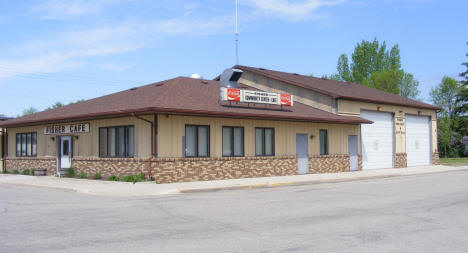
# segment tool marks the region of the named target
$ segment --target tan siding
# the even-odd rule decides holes
[[[275,127],[275,155],[279,156],[286,155],[296,155],[295,139],[297,133],[304,133],[309,135],[309,155],[319,155],[319,129],[329,129],[329,154],[347,154],[347,136],[352,134],[357,135],[359,131],[359,125],[333,124],[260,120],[204,117],[193,116],[167,115],[158,115],[158,157],[182,157],[182,138],[185,134],[185,124],[210,125],[210,157],[222,157],[222,126],[244,126],[245,156],[255,156],[254,127]],[[78,134],[78,140],[74,139],[74,155],[82,157],[99,157],[99,127],[105,127],[127,125],[135,125],[135,157],[143,158],[151,156],[150,124],[141,120],[131,117],[89,121],[91,133],[83,134]],[[56,156],[56,140],[52,142],[53,135],[43,135],[44,124],[40,126],[13,128],[9,129],[9,155],[15,157],[15,134],[23,132],[38,132],[38,156]],[[146,116],[145,118],[152,121],[152,116]],[[310,141],[310,135],[314,136]]]
[[[158,121],[159,125],[158,134],[159,157],[182,157],[182,138],[185,134],[185,124],[205,125],[209,125],[211,134],[210,143],[210,153],[211,157],[218,157],[222,156],[222,126],[240,126],[244,127],[245,145],[245,156],[255,156],[255,150],[254,131],[255,127],[271,127],[275,128],[275,155],[279,156],[286,155],[295,155],[296,151],[295,140],[297,133],[304,133],[309,135],[314,135],[314,137],[309,143],[309,155],[319,155],[319,129],[328,129],[329,133],[329,149],[330,154],[347,154],[347,135],[359,135],[359,125],[330,124],[298,122],[259,120],[220,118],[171,115],[158,115]]]
[[[299,87],[294,86],[283,82],[272,79],[255,74],[250,72],[244,71],[243,75],[239,81],[240,83],[266,91],[270,92],[281,93],[288,93],[294,95],[294,101],[306,104],[316,108],[330,112],[336,113],[333,107],[334,101],[332,97]]]
[[[150,124],[134,117],[124,117],[120,118],[86,121],[90,123],[90,133],[85,133],[77,134],[78,139],[74,139],[74,156],[93,157],[99,157],[99,127],[106,127],[128,125],[133,125],[135,128],[135,157],[141,157],[139,158],[149,157],[151,152]],[[56,156],[57,144],[57,137],[53,142],[52,138],[56,135],[44,135],[44,127],[47,125],[41,125],[37,126],[12,128],[7,129],[9,133],[8,148],[10,157],[16,157],[16,133],[31,132],[37,132],[37,156]],[[151,116],[145,116],[145,118],[152,121],[153,117]]]
[[[405,124],[405,115],[407,114],[428,116],[431,118],[432,132],[432,149],[435,153],[437,149],[437,126],[436,111],[428,109],[422,109],[400,106],[393,105],[379,104],[356,101],[339,99],[338,102],[338,114],[343,115],[360,115],[360,110],[366,110],[377,111],[377,107],[381,107],[382,112],[389,112],[394,113],[395,119],[394,118],[395,126],[395,153],[406,153]]]

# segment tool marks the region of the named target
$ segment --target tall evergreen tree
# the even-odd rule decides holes
[[[462,88],[457,98],[458,98],[458,102],[459,104],[457,108],[456,107],[456,112],[463,116],[468,116],[468,62],[463,62],[462,65],[467,69],[459,75],[462,77],[462,78],[461,82],[463,87]],[[468,58],[468,53],[466,55]]]

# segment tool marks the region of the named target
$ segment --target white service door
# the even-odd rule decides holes
[[[430,142],[431,138],[430,127],[430,122],[429,117],[425,116],[406,115],[406,144],[407,162],[407,166],[412,166],[431,165],[431,146]]]
[[[361,111],[361,117],[373,121],[373,124],[362,124],[361,127],[362,149],[363,169],[369,169],[392,168],[393,164],[393,116],[391,113],[370,111]]]
[[[72,153],[72,145],[71,147],[72,141],[71,136],[63,136],[61,137],[60,138],[60,167],[63,169],[67,169],[71,168],[72,156],[71,151]]]

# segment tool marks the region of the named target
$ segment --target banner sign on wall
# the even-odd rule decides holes
[[[293,95],[288,94],[284,94],[272,93],[260,91],[244,90],[239,89],[222,87],[221,90],[221,100],[226,101],[233,101],[251,103],[257,103],[268,104],[289,106],[293,106]]]
[[[89,123],[77,123],[79,124],[61,125],[54,125],[46,126],[44,129],[44,133],[45,135],[58,134],[68,134],[85,133],[89,133],[90,128]]]

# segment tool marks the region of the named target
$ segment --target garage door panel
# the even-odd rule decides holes
[[[407,162],[407,166],[412,166],[431,165],[431,146],[430,139],[431,141],[430,125],[430,118],[426,116],[406,115],[406,144]]]
[[[363,169],[370,169],[389,168],[393,167],[393,115],[390,113],[381,112],[361,111],[361,117],[368,119],[374,122],[373,124],[365,124],[361,126],[362,149],[363,163]]]

